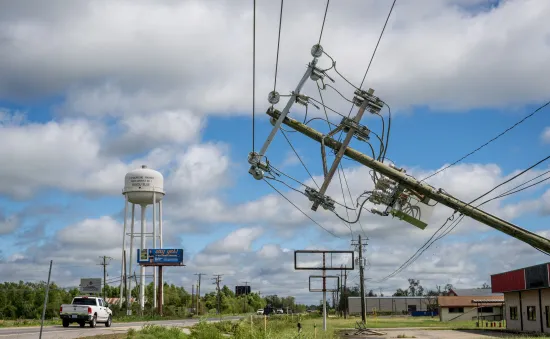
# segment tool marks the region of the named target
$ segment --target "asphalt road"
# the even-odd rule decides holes
[[[70,339],[103,334],[123,333],[127,331],[131,328],[140,329],[143,325],[152,324],[173,327],[184,327],[191,326],[199,322],[199,319],[183,319],[181,320],[153,321],[147,322],[116,323],[115,321],[110,328],[106,328],[104,324],[97,324],[97,328],[90,328],[88,324],[83,329],[77,324],[72,324],[67,328],[60,326],[48,326],[43,328],[42,339]],[[0,329],[0,339],[35,339],[39,338],[40,327],[21,327],[19,328],[6,328]],[[233,317],[224,317],[223,320],[237,320],[243,317],[235,316]],[[219,318],[208,318],[207,320],[211,322],[219,321]]]

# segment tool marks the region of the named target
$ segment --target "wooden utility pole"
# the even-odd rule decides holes
[[[104,301],[106,297],[106,279],[107,275],[106,266],[110,264],[108,262],[107,264],[107,259],[111,260],[113,258],[106,256],[100,256],[101,260],[102,258],[102,263],[98,264],[99,265],[103,266],[103,292],[102,294],[103,296]]]
[[[243,299],[243,313],[246,313],[246,309],[247,299],[248,301],[247,296],[247,291],[248,281],[243,282],[245,283],[245,291],[244,295],[245,295]]]
[[[493,228],[531,245],[534,247],[546,252],[550,252],[550,240],[497,217],[458,199],[434,187],[412,177],[397,169],[391,167],[368,156],[350,147],[345,147],[344,155],[397,182],[402,186],[423,196],[424,200],[428,198],[440,203],[462,214],[487,225]],[[286,117],[282,120],[284,124],[316,141],[321,142],[328,147],[334,150],[339,150],[343,144],[330,137],[326,137],[321,133],[314,129],[301,123],[297,120]],[[276,119],[282,114],[277,110],[269,108],[267,112],[268,115]]]
[[[347,287],[347,270],[344,270],[344,318],[347,319],[348,310],[348,306]]]
[[[363,244],[361,234],[358,235],[358,240],[356,244],[352,241],[352,245],[358,246],[358,258],[359,266],[360,284],[361,314],[362,322],[366,325],[366,313],[365,296],[365,292],[364,281],[365,283],[364,275],[363,252]]]
[[[206,274],[202,273],[198,273],[194,275],[197,275],[198,277],[197,294],[197,304],[196,302],[197,310],[197,314],[200,314],[200,297],[201,277]]]
[[[215,278],[213,278],[215,284],[217,288],[217,310],[219,315],[221,320],[221,299],[220,288],[221,276],[223,275],[214,275]]]

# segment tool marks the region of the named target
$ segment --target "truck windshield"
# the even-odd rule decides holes
[[[74,298],[72,304],[75,305],[85,305],[96,306],[96,301],[95,299],[85,298]]]

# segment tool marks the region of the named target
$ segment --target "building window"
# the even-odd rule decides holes
[[[464,308],[462,307],[456,307],[452,308],[449,308],[449,313],[464,313]]]
[[[536,307],[534,306],[527,306],[527,317],[529,321],[535,321],[536,319]]]
[[[518,307],[516,306],[514,306],[509,308],[510,312],[510,320],[518,320]]]
[[[481,307],[480,310],[480,312],[485,313],[493,313],[493,307]]]

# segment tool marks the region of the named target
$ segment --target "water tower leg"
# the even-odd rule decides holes
[[[125,196],[124,218],[123,226],[122,249],[121,271],[120,288],[120,290],[119,307],[122,308],[123,302],[123,296],[124,290],[123,292],[124,282],[125,260],[126,240],[127,216],[128,204],[128,200],[126,194]]]
[[[133,256],[134,250],[133,244],[134,246],[135,214],[135,204],[132,204],[131,215],[131,221],[130,244],[129,267],[128,271],[129,275],[132,275],[133,271],[132,270]],[[132,279],[128,277],[127,276],[128,281],[127,300],[127,315],[130,315],[131,309],[131,302],[132,294],[131,296],[132,286]]]
[[[159,242],[160,248],[164,248],[163,245],[163,239],[162,237],[163,235],[162,231],[163,231],[162,225],[163,217],[162,206],[163,200],[159,201]],[[160,301],[163,305],[164,303],[164,289],[162,288],[161,291],[161,296]],[[159,283],[163,287],[163,278],[164,277],[160,276]]]
[[[153,194],[153,216],[152,221],[153,235],[153,248],[156,249],[157,247],[157,242],[156,221],[156,195],[154,191]],[[157,283],[158,285],[157,278],[157,267],[153,265],[153,306],[155,310],[157,306]]]
[[[144,310],[145,300],[145,267],[141,265],[140,270],[140,304],[142,312]],[[146,205],[141,205],[141,250],[145,249],[146,247],[146,239],[145,235],[146,231],[145,214],[146,210]]]

